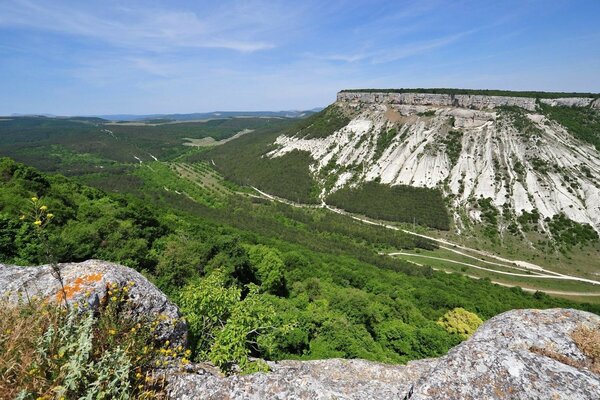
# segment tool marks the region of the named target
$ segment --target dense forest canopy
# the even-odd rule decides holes
[[[48,262],[42,245],[48,242],[57,261],[77,261],[89,258],[100,258],[124,264],[141,271],[180,305],[190,324],[194,359],[211,360],[226,371],[234,361],[252,370],[259,368],[246,357],[252,356],[275,360],[286,358],[312,359],[332,357],[363,358],[387,362],[399,362],[442,354],[464,338],[447,326],[446,313],[456,308],[462,308],[484,319],[513,308],[575,307],[600,312],[597,306],[579,304],[495,285],[486,280],[475,280],[455,274],[447,274],[378,255],[376,246],[361,243],[360,235],[378,235],[378,227],[367,228],[342,216],[328,216],[321,210],[312,214],[283,205],[267,205],[237,200],[222,208],[192,203],[170,203],[151,194],[142,200],[129,195],[112,195],[77,183],[60,175],[48,175],[4,157],[0,162],[0,261],[27,265]],[[55,217],[41,232],[29,218],[19,218],[32,204],[31,197],[38,197],[36,205],[43,204]],[[220,324],[197,323],[199,314],[213,316]],[[236,334],[239,326],[247,327],[248,336]],[[432,246],[426,243],[414,243],[410,246]]]

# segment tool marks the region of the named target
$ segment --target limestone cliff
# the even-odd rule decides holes
[[[355,186],[363,182],[376,181],[390,185],[405,185],[440,189],[448,199],[457,231],[483,219],[476,199],[490,199],[491,203],[507,220],[501,231],[511,224],[521,226],[517,218],[525,212],[536,212],[541,216],[537,229],[548,232],[544,219],[563,213],[573,221],[589,224],[600,233],[600,154],[594,146],[578,139],[563,126],[543,113],[538,101],[551,107],[564,106],[600,108],[600,99],[580,97],[576,98],[538,99],[522,97],[409,93],[339,92],[334,106],[350,120],[347,125],[325,136],[315,137],[305,136],[301,133],[281,135],[274,141],[275,149],[268,153],[268,157],[279,157],[296,150],[308,152],[315,162],[308,167],[322,187],[321,197],[325,200],[328,194],[346,186]]]

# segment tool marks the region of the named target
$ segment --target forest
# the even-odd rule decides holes
[[[209,206],[176,199],[169,191],[161,198],[151,191],[143,199],[127,194],[111,194],[83,185],[61,175],[49,175],[4,157],[0,162],[0,253],[2,262],[29,265],[58,261],[63,262],[99,258],[120,263],[141,271],[179,305],[190,323],[192,359],[211,361],[227,372],[236,363],[249,372],[263,367],[249,357],[275,360],[287,358],[312,359],[332,357],[361,358],[386,362],[400,362],[443,354],[465,338],[441,322],[445,314],[456,308],[463,308],[484,320],[509,309],[522,308],[573,307],[600,313],[598,306],[576,303],[498,286],[484,279],[475,280],[456,274],[448,274],[379,255],[376,240],[391,247],[431,248],[431,242],[412,242],[400,233],[386,238],[378,227],[368,228],[343,216],[326,214],[321,210],[310,212],[280,204],[263,204],[240,198],[224,207]],[[39,225],[28,217],[32,208],[44,210]],[[224,324],[203,324],[200,315],[209,315]],[[251,327],[251,336],[237,336],[240,324]],[[45,245],[51,248],[52,261],[48,259]]]
[[[391,186],[373,182],[367,182],[357,187],[345,187],[328,196],[327,201],[330,204],[350,212],[361,214],[372,218],[390,221],[413,223],[443,230],[448,230],[450,222],[445,204],[441,193],[438,189],[421,188],[402,185]]]

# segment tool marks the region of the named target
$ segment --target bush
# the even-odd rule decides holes
[[[462,308],[455,308],[452,310],[447,312],[436,322],[445,329],[449,333],[457,335],[462,339],[466,339],[472,335],[483,322],[477,315]]]
[[[131,285],[121,288],[114,286],[97,312],[81,311],[75,305],[70,309],[43,300],[32,300],[18,304],[3,304],[0,308],[0,392],[5,398],[36,399],[85,398],[94,399],[161,398],[162,379],[154,377],[153,369],[158,365],[168,365],[169,359],[182,353],[184,349],[159,348],[151,333],[155,322],[134,320],[128,311],[127,294]]]

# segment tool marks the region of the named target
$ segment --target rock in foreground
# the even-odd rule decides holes
[[[170,375],[168,389],[172,398],[187,399],[401,399],[409,400],[442,399],[600,399],[600,376],[589,370],[590,360],[582,352],[571,337],[571,333],[580,326],[598,329],[600,325],[600,317],[593,314],[574,310],[553,309],[549,310],[515,310],[500,315],[488,321],[468,340],[450,351],[448,355],[440,358],[412,362],[403,367],[358,360],[284,361],[270,364],[272,372],[243,376],[223,377],[209,368],[198,366],[196,373],[174,373]]]
[[[600,359],[592,360],[588,350],[583,350],[581,335],[575,341],[573,331],[585,332],[583,340],[593,343],[593,350],[600,353],[600,317],[594,314],[570,309],[514,310],[497,316],[484,323],[472,337],[453,349],[445,357],[411,362],[406,365],[389,365],[361,360],[346,360],[292,361],[270,362],[271,372],[225,377],[213,366],[206,364],[191,365],[184,371],[173,369],[163,370],[167,384],[165,389],[171,399],[227,399],[231,400],[254,399],[396,399],[413,400],[436,399],[578,399],[600,399]],[[128,268],[107,262],[91,260],[81,263],[60,264],[69,302],[94,307],[106,298],[109,285],[115,284],[123,286],[132,283],[129,297],[139,318],[156,318],[159,314],[178,322],[162,324],[162,339],[184,344],[186,337],[186,324],[179,319],[179,310],[160,291],[140,274]],[[19,267],[0,264],[0,296],[14,302],[25,295],[60,301],[62,292],[50,266],[32,267]]]
[[[157,340],[169,340],[173,343],[185,344],[187,336],[187,328],[179,313],[177,306],[170,302],[165,295],[142,275],[134,270],[117,264],[98,260],[89,260],[81,263],[69,263],[59,264],[60,271],[63,281],[67,301],[72,304],[78,304],[95,308],[105,299],[109,290],[109,285],[115,284],[121,287],[131,284],[128,295],[129,300],[135,314],[141,319],[158,318],[160,322],[157,328]],[[59,302],[63,300],[63,293],[59,280],[53,275],[52,268],[48,265],[36,267],[24,267],[0,264],[0,298],[5,298],[13,302],[28,298],[35,297]]]

